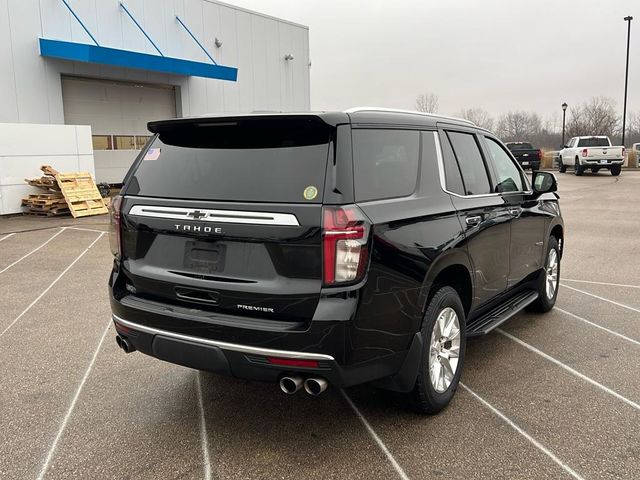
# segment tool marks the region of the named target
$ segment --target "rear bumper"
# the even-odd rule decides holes
[[[606,163],[601,163],[600,160],[592,160],[582,159],[580,163],[583,166],[596,167],[605,168],[610,167],[613,165],[621,165],[624,163],[624,159],[607,160]]]
[[[303,351],[278,349],[216,340],[149,326],[113,314],[112,318],[119,336],[126,338],[136,350],[162,360],[192,368],[231,376],[244,379],[269,382],[277,382],[281,376],[295,374],[305,377],[323,377],[331,384],[338,387],[346,387],[378,380],[381,387],[399,391],[409,391],[413,386],[417,374],[422,348],[421,336],[417,333],[409,350],[395,353],[366,362],[353,365],[341,365],[333,355]],[[299,361],[313,361],[312,366],[300,366]],[[274,358],[286,363],[272,363]]]
[[[528,168],[535,169],[540,169],[540,161],[538,160],[518,160],[518,161],[520,165],[523,169],[530,169]]]

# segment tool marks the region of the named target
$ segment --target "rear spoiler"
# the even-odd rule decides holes
[[[199,128],[203,127],[255,126],[269,121],[273,127],[279,124],[301,126],[306,125],[313,127],[329,126],[334,127],[339,124],[349,123],[349,118],[347,114],[341,112],[319,113],[257,113],[247,114],[193,117],[162,120],[148,122],[147,127],[151,133],[161,133],[185,127],[192,127]]]

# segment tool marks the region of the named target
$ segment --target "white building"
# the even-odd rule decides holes
[[[146,122],[156,119],[199,115],[210,112],[244,112],[256,110],[304,111],[309,109],[309,48],[307,27],[246,10],[212,0],[0,0],[0,165],[0,214],[20,212],[20,198],[26,194],[24,177],[38,176],[40,164],[50,164],[60,171],[92,171],[98,181],[119,183],[147,137]]]

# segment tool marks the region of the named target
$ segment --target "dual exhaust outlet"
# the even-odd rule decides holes
[[[120,348],[126,353],[131,353],[135,351],[136,349],[131,343],[131,342],[124,337],[117,335],[116,338],[116,342],[119,348]]]
[[[291,395],[297,392],[303,387],[307,393],[313,396],[318,396],[326,390],[328,383],[324,378],[310,377],[303,380],[301,376],[282,376],[279,383],[280,389],[285,393]]]
[[[304,379],[300,376],[294,375],[296,376],[282,376],[279,382],[280,388],[284,393],[292,395],[302,388],[309,394],[313,396],[317,396],[324,392],[328,385],[328,381],[322,378],[311,377]],[[116,339],[117,346],[127,353],[133,353],[136,349],[127,338],[117,334]]]

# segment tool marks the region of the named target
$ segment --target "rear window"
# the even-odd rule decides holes
[[[413,193],[416,187],[418,170],[420,135],[418,131],[383,129],[354,129],[352,133],[356,201],[375,200],[407,196]]]
[[[183,124],[165,128],[152,143],[130,178],[126,194],[154,197],[205,200],[298,203],[320,203],[322,200],[331,128],[323,123],[302,121],[271,121],[255,119],[235,122],[219,123]]]
[[[507,147],[512,151],[523,150],[529,150],[533,149],[532,145],[529,143],[506,143]]]
[[[593,138],[579,139],[578,147],[606,147],[610,146],[608,138],[604,138],[592,137]]]

